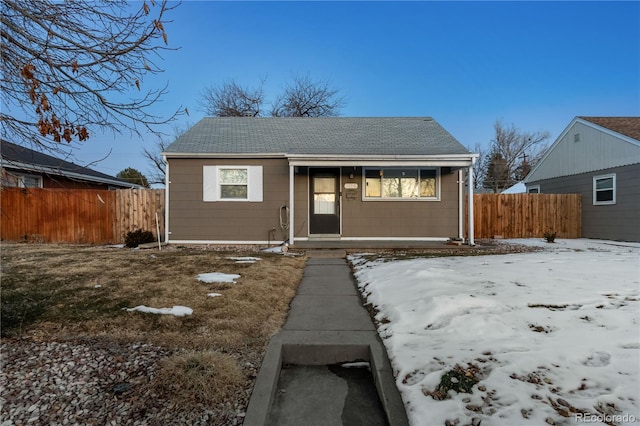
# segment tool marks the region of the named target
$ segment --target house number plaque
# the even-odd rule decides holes
[[[345,194],[345,198],[348,200],[356,200],[358,195],[358,185],[359,184],[350,182],[344,184]]]

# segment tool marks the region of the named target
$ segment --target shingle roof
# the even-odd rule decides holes
[[[640,141],[640,117],[587,117],[583,116],[578,118],[585,120],[605,128]]]
[[[87,180],[92,181],[105,182],[113,184],[119,184],[124,187],[132,187],[130,183],[109,175],[61,159],[56,157],[3,140],[1,140],[0,151],[0,156],[3,161],[3,166],[19,169],[24,165],[34,166],[34,170],[49,174],[65,175],[69,173],[86,176]]]
[[[296,118],[210,117],[203,119],[169,146],[165,152],[170,157],[171,153],[218,154],[257,154],[356,155],[428,155],[469,154],[468,150],[432,118],[426,117],[401,118],[397,117],[355,118],[338,117]]]

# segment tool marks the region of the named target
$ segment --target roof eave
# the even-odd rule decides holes
[[[38,165],[16,162],[0,159],[0,166],[7,168],[9,168],[21,170],[50,175],[60,176],[68,178],[111,185],[140,189],[143,186],[118,180],[107,179],[78,173],[71,172],[49,167]]]
[[[288,155],[289,164],[293,166],[365,166],[388,165],[400,165],[407,164],[429,166],[437,166],[464,167],[472,165],[473,159],[477,158],[478,154],[473,154],[452,154],[430,155],[310,155],[298,154]]]

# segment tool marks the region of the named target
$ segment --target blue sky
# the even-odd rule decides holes
[[[488,144],[493,137],[493,124],[497,119],[526,131],[549,130],[552,143],[575,116],[640,116],[640,2],[315,2],[235,2],[185,1],[167,17],[173,21],[165,26],[171,47],[180,47],[163,55],[164,74],[143,80],[143,87],[158,87],[168,83],[170,92],[154,109],[154,113],[167,115],[180,106],[188,107],[191,116],[179,119],[178,126],[196,122],[204,116],[197,103],[202,88],[234,79],[242,85],[255,86],[264,77],[266,100],[272,100],[293,75],[307,75],[314,80],[328,80],[347,100],[342,116],[432,116],[470,150],[477,144]],[[112,175],[129,166],[148,174],[149,167],[142,154],[143,147],[152,147],[157,138],[97,133],[75,152],[77,162],[89,163],[112,154],[90,167]]]

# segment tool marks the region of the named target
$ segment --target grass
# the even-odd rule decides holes
[[[242,393],[256,371],[245,368],[249,364],[259,366],[269,340],[282,326],[302,275],[305,258],[260,253],[261,260],[253,264],[238,264],[225,257],[243,255],[200,248],[167,247],[160,251],[72,245],[3,244],[1,249],[2,287],[1,309],[3,338],[30,338],[42,340],[59,340],[85,338],[124,342],[142,341],[172,349],[175,354],[163,362],[153,385],[170,394],[187,411],[192,403],[222,404]],[[193,315],[181,317],[124,311],[139,305],[158,308],[182,305],[193,309]],[[196,279],[197,274],[215,271],[242,275],[236,284],[205,284]],[[206,297],[209,292],[222,293],[221,297]]]

